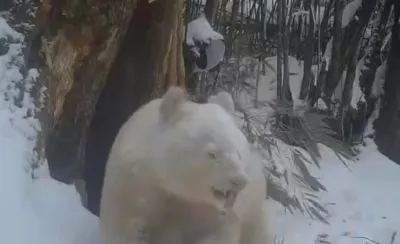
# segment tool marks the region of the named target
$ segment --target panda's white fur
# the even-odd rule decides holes
[[[233,107],[232,99],[227,99],[227,94],[218,94],[206,104],[199,104],[188,101],[181,88],[171,87],[162,98],[153,100],[140,108],[122,127],[115,140],[108,160],[101,202],[100,219],[102,244],[225,244],[272,244],[268,216],[263,206],[266,196],[266,183],[261,162],[253,156],[246,138],[235,123],[231,114]]]

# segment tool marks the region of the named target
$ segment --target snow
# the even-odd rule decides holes
[[[206,61],[206,67],[203,69],[198,67],[196,62],[194,65],[193,72],[194,73],[200,72],[204,71],[207,71],[213,68],[217,65],[223,60],[225,51],[225,45],[223,41],[221,40],[211,40],[209,44],[205,49]],[[191,48],[195,53],[199,54],[198,49],[195,47]]]
[[[264,60],[266,69],[266,73],[261,73],[258,88],[258,102],[263,103],[270,102],[276,99],[277,93],[276,70],[277,72],[277,55],[272,57],[268,57]],[[292,94],[294,106],[302,106],[303,102],[299,98],[301,88],[301,84],[303,76],[303,63],[297,60],[295,57],[289,56],[290,87]],[[242,62],[241,66],[243,67],[251,65],[251,63],[256,63],[252,65],[258,66],[258,61],[252,58],[246,57],[240,62]],[[257,78],[255,74],[254,76],[247,78],[246,82],[253,85],[255,87]]]
[[[332,37],[327,44],[323,57],[324,61],[325,60],[326,64],[325,68],[327,72],[328,71],[330,64],[330,63],[332,56],[333,41],[333,37]]]
[[[27,116],[29,110],[38,111],[28,93],[39,74],[37,70],[29,70],[27,77],[23,77],[18,68],[23,64],[22,54],[23,37],[8,26],[4,20],[0,17],[0,38],[5,37],[12,41],[8,53],[0,57],[0,198],[0,243],[8,244],[98,244],[98,219],[83,208],[78,194],[73,186],[65,185],[50,178],[46,162],[42,162],[36,170],[31,169],[36,155],[33,150],[37,133],[41,130],[38,122],[33,116]],[[272,200],[268,200],[270,213],[274,219],[274,227],[278,240],[284,239],[284,244],[315,243],[317,239],[335,244],[357,244],[374,243],[364,238],[368,238],[382,244],[400,244],[399,234],[400,230],[400,192],[396,188],[400,183],[400,167],[379,153],[372,141],[367,141],[367,145],[359,156],[357,161],[346,161],[347,169],[331,149],[321,145],[321,168],[310,165],[311,173],[317,177],[329,191],[315,193],[329,212],[326,217],[330,225],[326,225],[297,212],[293,215],[287,212],[283,206]],[[276,57],[266,58],[268,63],[265,74],[260,78],[260,100],[271,101],[276,95],[276,81],[274,81],[276,66]],[[302,64],[290,56],[289,60],[291,76],[290,84],[296,103],[301,103],[297,100],[302,74]],[[282,170],[288,165],[287,145],[280,145],[281,149],[271,156]],[[22,92],[23,96],[20,106],[15,105],[16,99]],[[390,241],[394,233],[398,233],[396,239]],[[248,82],[255,82],[252,77]]]
[[[201,15],[201,16],[194,20],[189,23],[188,22],[187,29],[186,42],[188,46],[195,46],[196,42],[209,44],[211,40],[224,40],[223,36],[219,33],[214,31],[206,19],[204,15]]]
[[[282,206],[274,202],[272,204],[276,210],[276,224],[275,228],[280,239],[284,239],[284,243],[289,244],[306,243],[317,243],[318,236],[324,236],[325,243],[340,244],[388,243],[396,244],[400,243],[399,233],[400,229],[400,212],[399,208],[400,192],[394,187],[400,183],[400,167],[379,153],[376,147],[372,141],[367,141],[367,146],[363,150],[356,162],[348,162],[349,169],[340,164],[334,152],[328,148],[321,145],[322,170],[312,166],[311,173],[318,176],[322,183],[329,191],[316,194],[329,212],[327,219],[330,225],[324,224],[297,213],[293,215],[288,214]],[[392,236],[397,232],[397,238],[391,243]],[[365,238],[371,239],[376,242],[369,241]]]
[[[374,81],[372,86],[371,95],[371,96],[376,97],[378,97],[384,94],[384,87],[386,71],[386,67],[387,61],[385,61],[382,65],[377,68],[375,75]]]
[[[299,16],[308,16],[309,14],[309,12],[304,10],[297,10],[296,12],[296,9],[292,15],[292,17]]]
[[[223,42],[223,36],[219,33],[213,30],[209,23],[206,19],[204,15],[203,15],[194,20],[189,23],[187,27],[186,44],[189,46],[196,57],[200,57],[200,47],[206,44],[205,51],[207,60],[205,69],[200,69],[196,63],[193,72],[200,72],[205,70],[209,70],[214,67],[223,60],[224,55],[225,51],[225,46]]]
[[[342,28],[345,28],[350,22],[354,16],[356,12],[360,7],[362,4],[362,0],[355,0],[347,4],[343,11],[342,18]]]
[[[400,184],[400,167],[378,152],[376,146],[373,141],[366,139],[367,144],[366,148],[360,148],[361,152],[356,159],[352,160],[339,159],[332,149],[320,144],[319,147],[321,156],[319,160],[321,168],[310,164],[306,165],[310,171],[327,189],[327,192],[312,192],[318,197],[318,202],[327,209],[328,213],[322,216],[330,223],[326,224],[310,217],[307,213],[302,214],[297,210],[293,215],[283,206],[273,200],[267,201],[273,219],[277,243],[291,244],[306,243],[357,244],[381,243],[400,244],[399,234],[400,230],[400,211],[398,207],[400,203],[400,192],[396,191],[394,186]],[[286,177],[278,184],[288,190],[289,196],[297,196],[302,193],[300,188],[295,187],[296,181],[293,177],[293,173],[296,174],[296,167],[290,159],[293,148],[276,139],[272,144],[277,144],[272,149],[266,161],[267,166],[272,165],[276,166],[276,172]],[[266,72],[261,74],[258,90],[258,98],[260,103],[271,102],[276,98],[276,57],[265,58],[267,65]],[[297,83],[301,81],[302,64],[290,56],[291,88],[294,98],[299,91],[299,87]],[[265,110],[260,107],[255,111],[249,109],[250,105],[248,105],[249,117],[264,123],[274,110],[270,108]],[[358,82],[360,70],[363,65],[363,58],[357,65],[353,96],[359,98],[360,90]],[[379,116],[379,110],[375,109],[366,129],[366,135],[373,133],[372,122]],[[242,71],[247,67],[257,67],[257,61],[245,57],[241,66]],[[256,77],[252,76],[246,79],[246,83],[254,85]],[[319,98],[317,108],[326,109],[325,103]],[[340,99],[342,92],[340,83],[335,95]],[[248,100],[240,98],[243,104],[251,104]],[[251,128],[255,134],[259,133],[260,128]],[[345,79],[347,72],[343,72],[341,84]],[[307,154],[304,150],[296,148],[306,156]],[[255,73],[251,69],[246,72]],[[390,240],[395,234],[394,241]],[[347,166],[341,161],[344,160]]]
[[[0,18],[0,38],[10,38],[18,40],[18,39],[22,39],[24,37],[19,33],[17,32],[9,26],[4,18]]]
[[[364,94],[360,86],[360,80],[361,72],[365,62],[365,56],[359,60],[356,66],[355,77],[353,84],[352,93],[353,91],[350,105],[353,109],[358,107],[358,102],[365,102],[365,99]],[[340,80],[336,88],[335,89],[334,95],[334,99],[341,101],[342,99],[342,95],[345,84],[345,83],[347,72],[345,69]],[[332,46],[333,38],[331,38],[327,45],[324,56],[324,60],[325,60],[327,64],[326,66],[326,70],[328,70],[332,55]],[[379,84],[379,82],[376,83]]]
[[[389,32],[385,37],[381,48],[381,52],[385,51],[384,50],[388,45],[390,41],[392,36],[392,32]]]
[[[256,18],[257,11],[254,11],[255,8],[256,10],[259,6],[259,4],[258,2],[254,3],[253,1],[244,1],[244,10],[239,6],[238,10],[238,14],[241,15],[243,11],[245,17],[249,17],[251,12],[251,18]],[[266,12],[266,16],[265,14],[266,19],[268,19],[273,9],[274,1],[275,0],[267,0],[262,3],[265,4],[264,8]],[[228,0],[225,9],[229,14],[232,12],[233,2],[232,0]],[[254,8],[253,6],[254,4]]]
[[[384,87],[385,79],[387,64],[387,60],[385,60],[382,65],[377,68],[372,86],[370,97],[374,98],[378,98],[377,99],[374,105],[373,111],[369,119],[364,133],[368,136],[368,135],[373,134],[374,130],[374,128],[373,124],[376,119],[379,118],[379,115],[381,103],[381,96],[384,95]]]
[[[37,70],[30,70],[25,80],[19,71],[19,67],[22,63],[22,45],[23,37],[11,29],[4,19],[0,18],[0,38],[6,37],[20,42],[11,44],[8,53],[0,57],[0,199],[0,243],[25,244],[80,244],[97,243],[97,219],[86,211],[81,205],[79,196],[73,186],[68,186],[51,179],[44,163],[33,175],[31,163],[35,156],[33,150],[37,133],[40,127],[36,119],[27,116],[28,111],[35,108],[28,92],[38,74]],[[23,98],[19,107],[14,105],[14,99],[21,93],[17,88],[18,83],[24,84]]]
[[[347,4],[343,11],[342,16],[342,28],[345,28],[350,22],[354,16],[359,7],[362,5],[362,0],[353,0],[353,1]],[[328,70],[330,63],[332,57],[333,37],[331,37],[327,45],[323,56],[325,61],[326,61],[326,70]]]
[[[327,110],[328,108],[325,102],[320,98],[317,100],[316,106],[315,104],[316,108],[317,108],[321,110]]]
[[[333,96],[333,100],[340,101],[342,100],[343,90],[345,86],[345,82],[347,73],[347,69],[346,68],[343,72],[338,84],[336,88],[335,89]]]
[[[378,99],[374,105],[373,111],[367,123],[367,125],[364,132],[365,136],[373,135],[374,133],[374,125],[373,125],[376,119],[380,118],[379,117],[381,99]]]
[[[357,109],[358,105],[358,102],[365,102],[365,99],[364,94],[360,86],[360,81],[361,71],[364,66],[365,60],[365,55],[357,64],[355,74],[355,78],[353,84],[352,94],[351,107]]]

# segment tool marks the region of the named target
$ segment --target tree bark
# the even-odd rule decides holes
[[[346,49],[344,62],[346,62],[347,67],[347,71],[345,83],[344,88],[342,92],[342,101],[341,106],[342,110],[347,110],[349,105],[352,98],[352,90],[355,77],[356,66],[358,62],[358,59],[360,51],[360,43],[362,39],[365,29],[372,15],[374,9],[377,3],[377,0],[365,0],[363,2],[365,10],[361,13],[366,15],[362,17],[356,15],[356,19],[365,20],[360,22],[362,23],[356,25],[356,22],[352,22],[352,24],[347,31],[352,30],[354,31],[349,43],[343,41],[342,46],[349,44],[344,48]],[[342,111],[342,115],[346,113],[346,111]]]
[[[227,42],[226,49],[226,57],[229,58],[233,55],[235,42],[236,27],[237,21],[237,17],[239,10],[240,4],[240,0],[233,0],[231,14],[229,30],[229,34],[226,44]]]
[[[304,59],[304,71],[300,94],[300,99],[305,99],[308,94],[312,76],[312,70],[311,70],[313,62],[314,46],[314,19],[312,13],[312,4],[311,0],[306,0],[306,10],[308,10],[309,14],[308,30],[307,34],[306,43],[306,47]]]
[[[375,76],[378,67],[382,65],[381,53],[381,49],[386,32],[386,28],[390,13],[391,9],[391,5],[390,0],[386,0],[381,3],[379,10],[379,21],[373,30],[370,43],[366,53],[365,64],[365,68],[361,72],[360,80],[360,84],[364,91],[367,100],[369,99],[371,94],[371,90]]]
[[[286,0],[283,0],[282,11],[283,20],[282,25],[283,31],[283,35],[282,39],[283,45],[282,44],[283,50],[283,75],[282,92],[283,92],[282,96],[284,100],[286,106],[294,104],[293,103],[292,95],[291,93],[290,86],[289,65],[289,25],[291,22],[290,12],[287,8],[287,4]]]
[[[400,156],[399,152],[400,144],[400,85],[399,81],[400,71],[400,25],[399,21],[400,15],[400,3],[396,0],[390,2],[395,6],[395,15],[394,24],[392,28],[392,34],[391,49],[387,63],[387,70],[384,90],[385,94],[382,100],[382,106],[380,110],[379,117],[375,122],[376,134],[375,140],[380,151],[396,163],[400,164]]]
[[[125,34],[137,2],[130,0],[123,0],[112,2],[93,1],[88,0],[79,2],[71,1],[44,1],[41,8],[49,11],[43,10],[38,18],[41,18],[37,39],[41,40],[39,44],[44,60],[42,67],[41,81],[48,89],[48,98],[46,102],[46,118],[42,122],[48,130],[43,132],[46,141],[45,152],[49,165],[51,176],[66,183],[71,183],[78,173],[80,164],[83,160],[86,141],[86,133],[95,109],[96,102],[105,83],[108,72],[114,60],[121,41]]]
[[[319,29],[321,34],[319,42],[321,42],[321,49],[324,50],[325,50],[326,46],[329,41],[330,37],[329,36],[329,32],[327,31],[328,27],[329,21],[331,14],[330,15],[334,2],[337,0],[329,0],[325,5],[324,15],[321,22]]]
[[[343,0],[335,0],[334,7],[335,14],[334,15],[333,37],[332,48],[332,55],[330,64],[327,76],[327,79],[324,86],[325,100],[326,105],[330,108],[332,94],[337,85],[339,81],[341,76],[339,64],[342,57],[340,55],[340,51],[342,40],[342,24],[343,4]]]
[[[43,25],[38,27],[36,40],[45,60],[41,65],[42,73],[41,80],[48,88],[48,96],[45,113],[41,121],[45,129],[42,136],[45,141],[45,152],[52,177],[66,183],[71,183],[80,178],[86,180],[86,190],[90,203],[89,209],[97,215],[105,165],[110,147],[122,123],[140,106],[151,99],[160,96],[171,85],[184,86],[184,68],[182,56],[183,24],[184,0],[170,0],[156,1],[150,4],[147,0],[125,0],[105,1],[93,0],[71,1],[48,1],[42,3],[49,5],[43,13],[46,17]]]
[[[278,0],[277,7],[277,16],[278,30],[277,51],[277,96],[278,100],[282,100],[282,89],[283,91],[282,84],[282,45],[283,41],[282,34],[284,30],[283,27],[283,23],[282,8],[283,2],[279,0]]]
[[[362,68],[360,78],[360,86],[362,89],[365,97],[366,103],[366,113],[361,124],[363,125],[362,131],[364,131],[366,125],[371,116],[375,110],[377,105],[380,100],[380,95],[376,96],[372,93],[372,88],[375,78],[376,73],[378,69],[383,63],[382,57],[383,53],[381,51],[383,43],[386,33],[386,26],[387,26],[392,5],[390,0],[386,0],[377,4],[381,4],[378,9],[378,15],[377,20],[379,20],[372,30],[372,34],[370,42],[367,48],[364,67]]]
[[[154,6],[143,0],[139,4],[135,12],[124,41],[115,63],[110,72],[106,86],[97,104],[96,113],[89,130],[90,139],[87,144],[87,156],[85,166],[85,174],[88,208],[97,215],[105,166],[109,150],[120,127],[131,115],[136,109],[151,99],[162,95],[169,86],[174,85],[184,87],[184,77],[182,55],[181,51],[183,38],[182,34],[183,18],[183,1],[156,1]]]
[[[210,24],[212,26],[215,20],[217,11],[218,10],[218,6],[219,0],[207,0],[204,11],[205,15],[205,16],[207,20]]]
[[[340,78],[346,66],[346,60],[351,59],[355,52],[353,48],[361,39],[365,29],[369,21],[374,10],[378,0],[363,0],[360,8],[356,11],[355,15],[352,20],[349,24],[345,29],[343,36],[340,43],[338,47],[335,47],[335,40],[334,38],[332,57],[332,65],[336,65],[332,68],[332,73],[329,73],[328,80],[324,90],[325,91],[326,99],[330,99],[340,80]],[[339,55],[338,63],[334,62],[334,55]]]

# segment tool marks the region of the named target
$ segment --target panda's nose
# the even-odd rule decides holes
[[[233,189],[237,191],[239,191],[241,190],[247,185],[248,181],[246,176],[241,174],[240,175],[232,176],[230,179],[230,183]]]

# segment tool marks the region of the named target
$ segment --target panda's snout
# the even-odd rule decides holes
[[[244,189],[248,182],[247,176],[244,174],[234,174],[236,175],[231,175],[229,178],[230,188],[235,191],[237,192],[242,190],[243,189]]]

